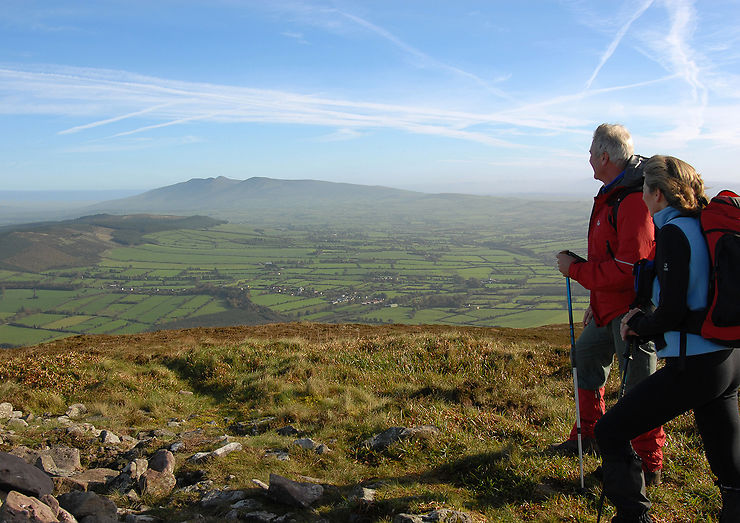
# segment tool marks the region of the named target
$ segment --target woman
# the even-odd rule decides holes
[[[628,392],[596,425],[595,434],[603,460],[604,492],[618,510],[613,522],[652,522],[640,463],[629,443],[632,438],[662,424],[689,410],[693,411],[712,472],[717,476],[723,500],[720,522],[740,522],[740,417],[738,413],[738,386],[740,382],[740,352],[711,342],[692,332],[689,320],[706,307],[710,268],[709,255],[697,215],[707,203],[701,178],[689,164],[670,156],[654,156],[647,161],[644,170],[643,198],[656,226],[655,276],[652,299],[655,309],[649,313],[634,309],[627,313],[621,323],[621,334],[624,339],[630,336],[655,339],[659,358],[665,358],[665,366]],[[685,347],[685,357],[681,357],[682,340]]]

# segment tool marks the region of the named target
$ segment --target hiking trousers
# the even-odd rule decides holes
[[[620,315],[601,328],[593,320],[585,327],[575,344],[575,348],[571,352],[571,364],[577,368],[578,388],[591,391],[598,395],[605,385],[608,378],[615,355],[619,366],[621,379],[625,384],[625,391],[629,391],[646,378],[656,371],[657,358],[653,342],[649,342],[633,348],[630,361],[626,363],[625,356],[628,346],[627,342],[620,338],[620,322],[623,315]],[[647,470],[654,471],[662,468],[662,447],[665,441],[665,434],[661,426],[649,432],[638,434],[633,443],[633,447],[642,460],[644,466]],[[593,424],[589,427],[584,425],[584,435],[589,436],[589,429],[593,430]],[[592,423],[596,422],[602,413],[600,409]]]
[[[665,366],[632,388],[596,423],[595,436],[606,468],[612,463],[619,464],[629,460],[632,453],[629,441],[636,436],[663,424],[683,413],[693,409],[696,424],[703,441],[706,456],[712,471],[723,488],[740,489],[740,415],[738,411],[738,387],[740,383],[740,350],[730,349],[686,358],[683,366],[678,358],[666,358]],[[635,478],[610,477],[608,486],[606,475],[604,488],[608,498],[612,494],[622,505],[623,513],[635,513],[641,507],[647,510],[649,503],[640,490],[626,487],[636,483]],[[613,500],[619,513],[620,506]]]

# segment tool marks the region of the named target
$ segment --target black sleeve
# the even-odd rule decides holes
[[[680,327],[688,311],[687,300],[689,277],[689,264],[691,253],[690,245],[682,230],[674,225],[665,225],[660,231],[656,241],[655,270],[660,286],[660,293],[659,302],[655,310],[651,313],[642,313],[634,315],[627,324],[641,337],[654,337],[662,334],[667,331],[676,330]]]

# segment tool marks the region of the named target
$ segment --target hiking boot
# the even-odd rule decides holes
[[[653,471],[643,469],[643,473],[646,487],[653,486],[657,486],[662,484],[662,469],[657,469]]]
[[[558,454],[568,456],[578,456],[578,441],[569,439],[561,443],[550,445],[549,452],[553,454]],[[598,449],[595,438],[582,438],[582,450],[584,454],[598,455]]]

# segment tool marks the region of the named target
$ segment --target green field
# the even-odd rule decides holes
[[[32,272],[0,270],[0,325],[0,347],[31,344],[55,337],[87,333],[132,333],[156,329],[176,321],[177,328],[209,320],[209,325],[232,324],[241,317],[240,308],[261,307],[273,311],[278,321],[297,321],[471,325],[486,326],[529,327],[568,321],[564,278],[556,271],[554,254],[565,247],[584,253],[585,215],[566,231],[529,230],[522,224],[507,223],[497,228],[483,222],[476,224],[450,223],[433,227],[409,224],[399,227],[381,225],[326,228],[309,223],[271,228],[228,223],[207,229],[166,230],[145,235],[141,244],[109,249],[94,266]],[[587,293],[576,284],[573,290],[577,318],[586,305]]]

